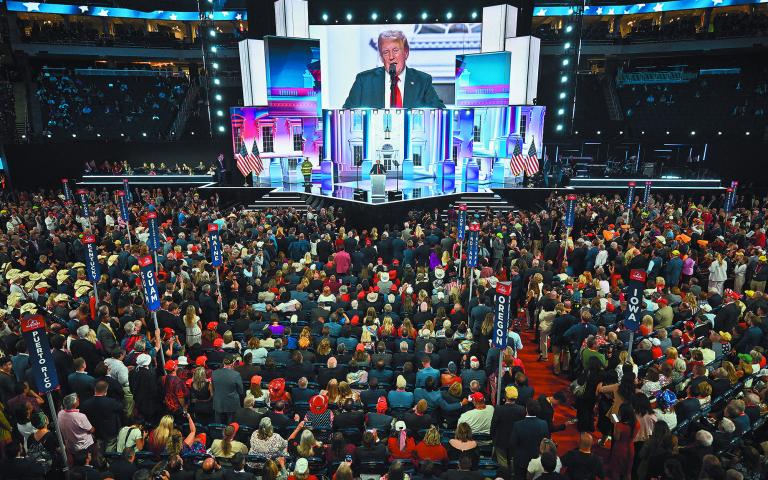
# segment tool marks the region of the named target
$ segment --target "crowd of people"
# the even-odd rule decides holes
[[[22,192],[0,200],[0,297],[6,307],[0,311],[0,438],[5,478],[52,478],[67,464],[72,478],[161,479],[207,478],[350,479],[371,474],[390,480],[511,478],[518,479],[760,479],[766,475],[765,413],[768,388],[766,317],[768,310],[765,199],[740,197],[734,212],[725,214],[721,198],[652,195],[645,206],[637,199],[629,212],[619,196],[580,195],[572,230],[563,225],[563,198],[552,195],[543,211],[472,212],[467,220],[481,225],[477,268],[466,268],[467,247],[458,246],[457,211],[410,212],[401,224],[383,225],[347,217],[341,209],[221,211],[215,197],[203,198],[196,190],[134,189],[128,222],[121,219],[111,191],[90,191],[90,218],[56,192]],[[43,315],[60,386],[54,391],[55,419],[38,389],[29,346],[21,336],[19,320],[35,313]],[[161,240],[156,265],[161,309],[149,313],[142,289],[139,259],[148,255],[147,213],[156,212]],[[513,313],[504,349],[493,346],[495,291],[500,282],[510,282]],[[94,289],[85,272],[83,232],[96,234],[101,274]],[[539,361],[551,363],[551,375],[531,381],[519,352],[538,351]],[[223,265],[212,267],[207,226],[217,223],[222,244]],[[640,304],[629,303],[630,272],[640,270],[648,277]],[[576,418],[558,425],[554,412],[575,407]],[[578,437],[576,449],[565,450],[556,440],[566,434]],[[551,392],[548,383],[567,376],[572,386]],[[639,326],[623,321],[633,312]]]
[[[85,74],[63,69],[43,69],[36,79],[38,87],[35,93],[40,103],[43,120],[43,136],[59,138],[96,138],[126,140],[132,139],[137,140],[166,139],[169,134],[169,129],[184,98],[189,84],[189,79],[183,76],[149,75],[142,74],[130,75],[99,75],[97,71]]]

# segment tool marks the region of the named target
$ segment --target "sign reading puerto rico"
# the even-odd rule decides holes
[[[55,365],[46,331],[46,325],[43,315],[31,315],[20,320],[21,329],[23,337],[28,348],[29,358],[29,365],[32,372],[36,387],[39,393],[47,393],[58,388],[59,382]]]

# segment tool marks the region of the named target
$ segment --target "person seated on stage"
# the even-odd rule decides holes
[[[177,163],[176,166],[175,171],[174,173],[178,175],[179,175],[183,174],[183,170],[182,165]]]
[[[381,163],[380,159],[377,159],[375,164],[371,167],[370,174],[381,175],[386,175],[386,170],[385,166]]]
[[[161,174],[166,174],[170,173],[170,171],[164,162],[161,162],[158,169],[158,173]]]
[[[216,174],[216,167],[213,163],[208,169],[206,173],[207,175],[211,175],[212,176]]]
[[[198,165],[195,167],[194,168],[194,172],[197,174],[203,174],[208,170],[204,165],[202,161],[200,161]]]
[[[155,164],[152,162],[151,164],[150,162],[147,172],[148,175],[157,175],[157,172]]]
[[[126,160],[125,159],[122,163],[122,168],[124,173],[128,174],[132,174],[133,173],[133,169],[130,166]]]

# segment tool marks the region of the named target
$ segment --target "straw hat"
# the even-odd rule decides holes
[[[85,268],[85,265],[81,262],[77,262],[72,265],[72,268]]]
[[[17,292],[12,292],[8,295],[7,300],[7,306],[10,307],[14,307],[22,298],[21,294]]]
[[[31,303],[25,303],[20,309],[21,314],[29,313],[33,314],[37,312],[37,305],[33,303],[29,302]]]
[[[89,286],[83,286],[81,287],[76,289],[75,293],[76,297],[81,297],[85,295],[90,291],[91,287]]]
[[[66,270],[59,270],[61,271],[57,272],[56,277],[57,283],[61,284],[62,283],[69,277],[69,272]]]
[[[118,255],[114,254],[110,256],[109,256],[107,260],[107,265],[110,266],[114,265],[118,259]]]

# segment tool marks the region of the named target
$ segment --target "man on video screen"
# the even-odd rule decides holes
[[[409,55],[409,47],[407,39],[402,31],[390,30],[379,33],[378,42],[378,50],[383,66],[371,69],[358,74],[345,102],[343,108],[445,108],[444,103],[437,95],[432,85],[432,77],[428,74],[406,66],[406,61]],[[392,96],[390,71],[394,65],[395,80],[394,101],[390,101]]]

